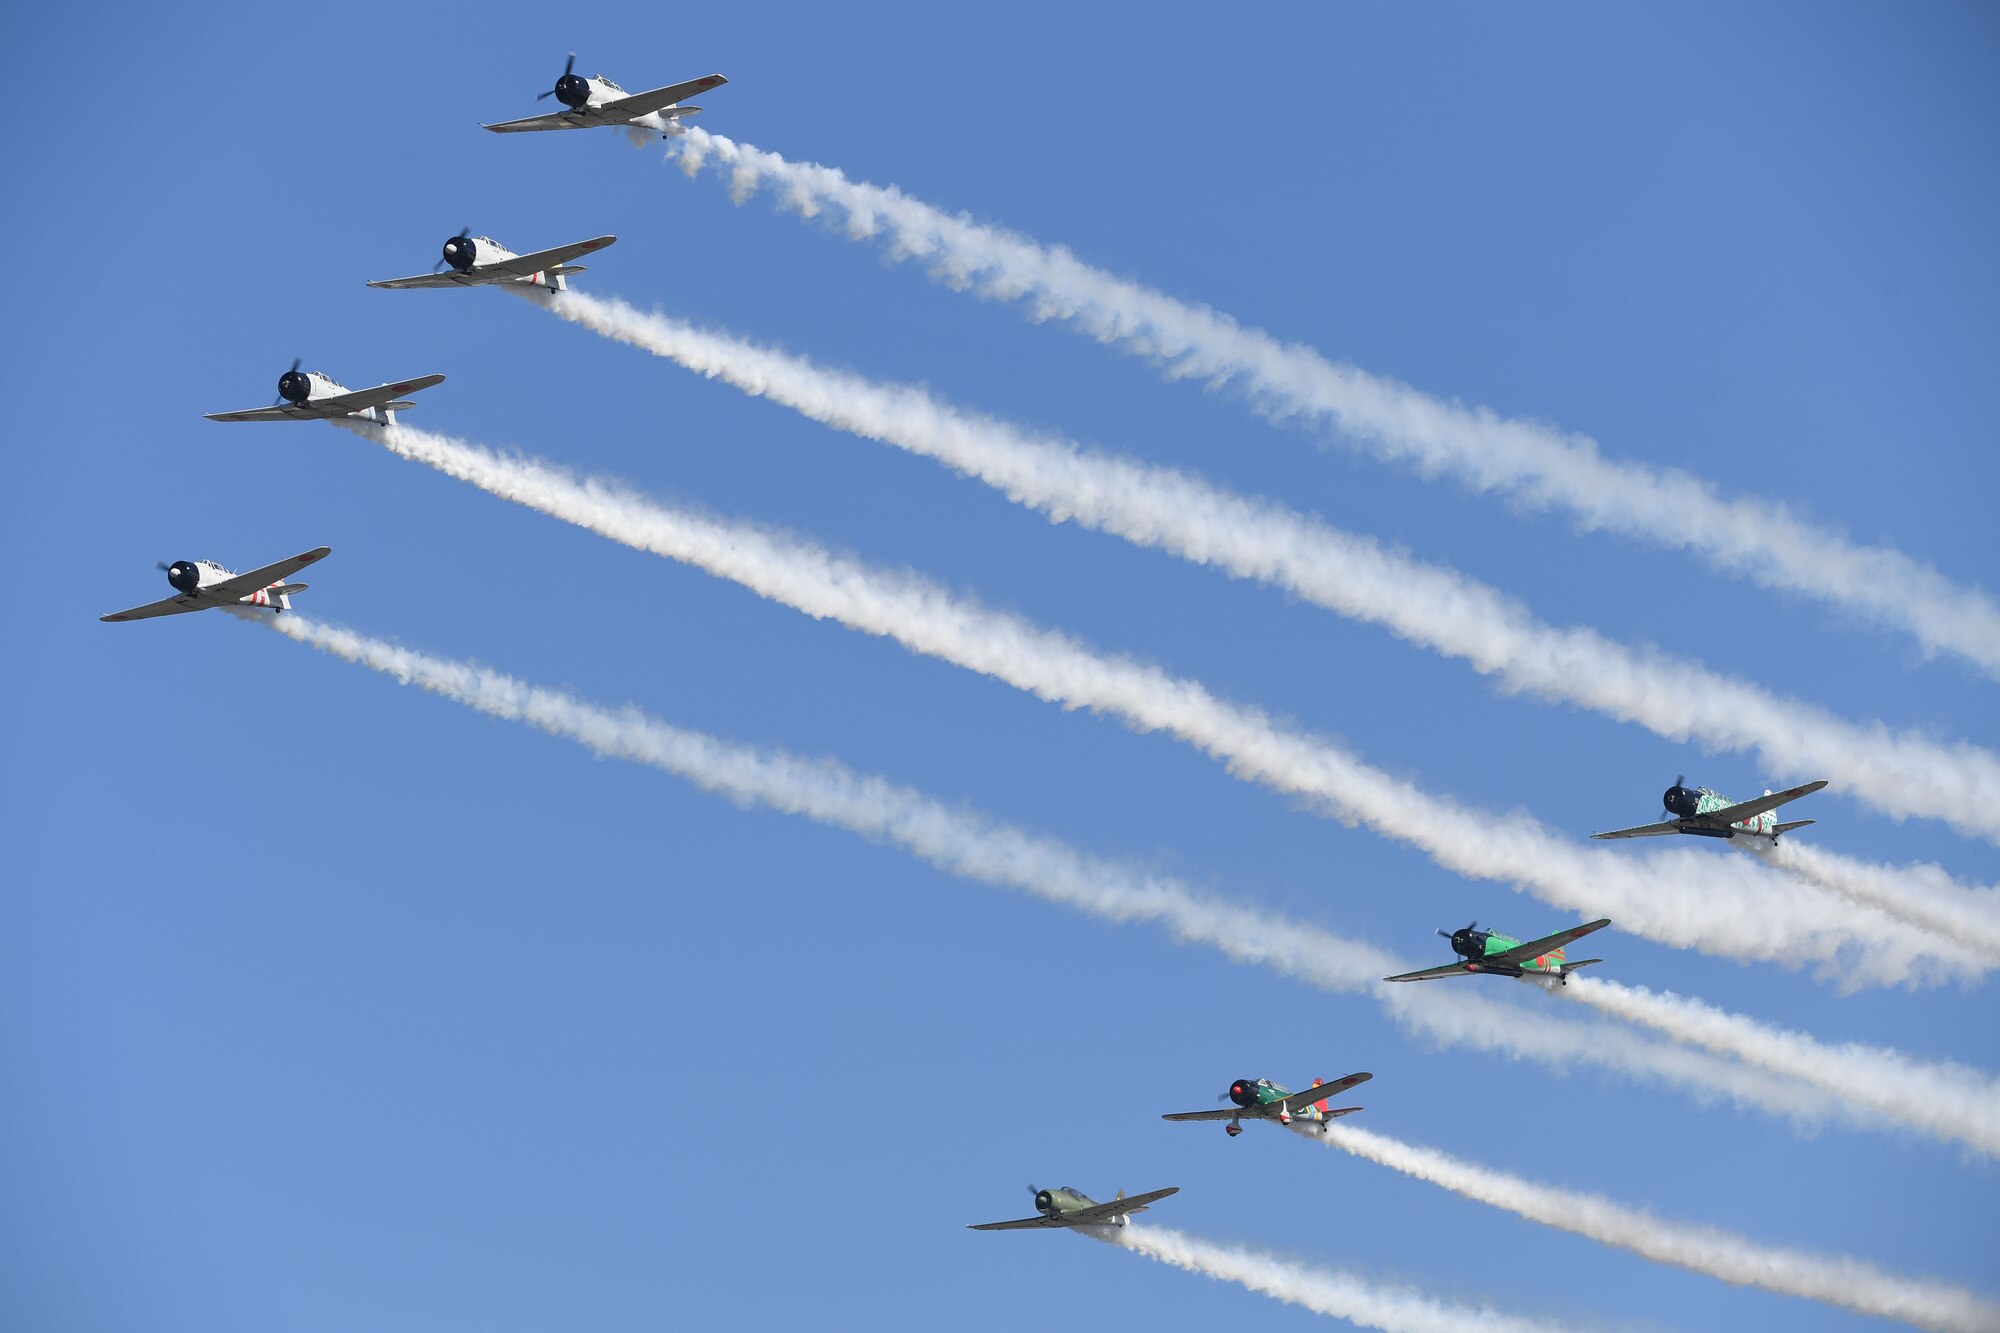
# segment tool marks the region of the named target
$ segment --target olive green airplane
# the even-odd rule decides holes
[[[1146,1210],[1150,1204],[1178,1192],[1179,1187],[1171,1187],[1128,1198],[1121,1189],[1113,1201],[1100,1203],[1071,1188],[1041,1189],[1028,1185],[1039,1214],[1033,1218],[968,1225],[968,1229],[987,1231],[1036,1228],[1126,1225],[1129,1214]]]
[[[1455,932],[1437,931],[1464,961],[1385,978],[1388,982],[1409,982],[1481,973],[1566,983],[1569,972],[1603,961],[1599,959],[1567,960],[1565,945],[1612,924],[1608,917],[1525,943],[1499,933],[1479,930],[1476,921]]]
[[[1171,1121],[1229,1121],[1224,1130],[1231,1139],[1242,1133],[1242,1118],[1272,1120],[1289,1127],[1296,1118],[1320,1123],[1360,1111],[1361,1107],[1328,1108],[1327,1100],[1373,1078],[1371,1073],[1359,1072],[1326,1084],[1316,1077],[1311,1088],[1296,1093],[1267,1079],[1237,1079],[1219,1099],[1235,1103],[1235,1108],[1163,1114],[1163,1119]]]
[[[1684,774],[1663,795],[1663,808],[1675,818],[1652,824],[1593,834],[1594,839],[1621,839],[1679,834],[1725,839],[1746,836],[1769,838],[1774,844],[1782,834],[1817,822],[1811,819],[1780,823],[1773,812],[1780,806],[1828,786],[1827,780],[1820,780],[1775,793],[1768,790],[1760,797],[1738,803],[1708,788],[1687,789]]]

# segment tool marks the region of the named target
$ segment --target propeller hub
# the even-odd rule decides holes
[[[1044,1189],[1036,1192],[1034,1203],[1036,1208],[1043,1215],[1053,1215],[1054,1200],[1050,1191]]]
[[[464,232],[450,238],[444,243],[442,252],[444,261],[450,265],[456,272],[466,272],[473,266],[476,256],[476,245]]]
[[[303,404],[309,399],[311,390],[309,377],[295,367],[283,374],[278,382],[278,392],[283,400],[296,404]]]
[[[574,110],[583,109],[589,102],[590,90],[587,80],[567,71],[555,84],[553,91],[556,98],[566,106]]]
[[[1699,793],[1684,786],[1684,776],[1663,794],[1663,806],[1668,813],[1684,818],[1691,818],[1699,814]]]
[[[168,580],[171,586],[183,594],[192,595],[200,587],[199,572],[193,561],[176,561],[166,569]]]

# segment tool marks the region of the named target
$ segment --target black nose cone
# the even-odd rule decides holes
[[[1046,1215],[1051,1212],[1053,1204],[1052,1195],[1048,1190],[1040,1190],[1035,1197],[1035,1205],[1038,1211]]]
[[[168,568],[168,577],[170,585],[183,594],[192,595],[199,587],[199,573],[193,562],[177,561]]]
[[[443,258],[455,271],[464,272],[472,267],[475,259],[476,249],[469,237],[455,236],[445,242],[443,248]]]
[[[296,404],[303,404],[310,396],[310,382],[307,376],[296,369],[283,374],[278,383],[278,390],[281,397],[287,401]]]
[[[1693,818],[1698,812],[1698,793],[1687,788],[1677,783],[1663,794],[1663,806],[1668,812],[1683,818]]]
[[[554,90],[556,96],[564,105],[574,109],[579,109],[587,105],[589,98],[589,87],[586,80],[569,72],[560,78]]]

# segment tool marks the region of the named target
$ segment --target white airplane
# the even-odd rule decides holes
[[[177,596],[100,617],[104,622],[123,622],[223,607],[267,608],[280,612],[291,609],[290,595],[306,590],[307,584],[286,582],[289,576],[329,555],[330,547],[323,546],[240,575],[206,559],[160,564]]]
[[[443,243],[443,256],[430,274],[367,283],[374,288],[401,289],[488,285],[509,285],[539,287],[555,293],[566,290],[565,275],[585,271],[584,266],[568,263],[572,259],[609,247],[618,238],[609,235],[519,256],[487,236],[471,237],[468,227]]]
[[[1818,780],[1776,793],[1767,789],[1762,796],[1738,803],[1708,788],[1687,789],[1684,774],[1662,795],[1664,810],[1674,818],[1657,823],[1592,834],[1593,839],[1619,839],[1680,834],[1726,839],[1744,836],[1769,838],[1774,844],[1785,833],[1815,823],[1813,819],[1779,822],[1774,812],[1778,807],[1828,786],[1827,780]]]
[[[395,411],[415,406],[400,396],[436,385],[446,378],[440,373],[352,392],[319,371],[301,372],[297,358],[278,382],[279,399],[273,406],[204,415],[212,421],[236,422],[354,418],[386,425],[395,424]]]
[[[716,74],[632,95],[606,77],[585,78],[574,74],[575,53],[570,54],[563,74],[553,88],[538,95],[537,100],[553,95],[567,110],[483,126],[499,133],[589,128],[601,126],[654,130],[669,138],[679,132],[676,120],[700,112],[700,106],[677,106],[682,98],[726,84],[726,77]]]

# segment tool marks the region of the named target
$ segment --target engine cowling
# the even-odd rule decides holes
[[[1683,818],[1694,818],[1699,812],[1699,793],[1678,783],[1663,793],[1663,806],[1666,811]]]
[[[304,404],[309,400],[311,393],[311,383],[308,375],[296,370],[291,370],[282,375],[278,383],[278,393],[285,401],[295,404]]]
[[[185,561],[175,561],[167,570],[168,581],[177,591],[187,595],[195,594],[200,585],[199,570],[193,562]]]
[[[468,236],[454,235],[443,244],[443,259],[454,270],[462,273],[467,271],[475,264],[477,256],[477,244]]]
[[[1250,1108],[1260,1104],[1257,1088],[1257,1080],[1245,1079],[1238,1079],[1231,1084],[1227,1094],[1230,1100],[1239,1107]]]
[[[558,100],[572,109],[581,109],[588,104],[590,92],[587,80],[572,73],[567,73],[558,80],[553,91]]]
[[[1051,1191],[1044,1189],[1037,1191],[1034,1200],[1035,1206],[1038,1212],[1046,1216],[1054,1216],[1054,1201]]]

